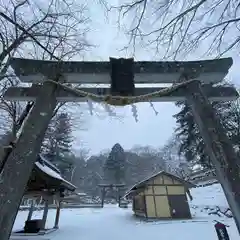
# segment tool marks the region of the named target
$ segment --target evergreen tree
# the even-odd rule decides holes
[[[118,143],[114,145],[104,165],[104,176],[105,180],[111,183],[122,183],[124,182],[125,174],[125,154],[123,149],[120,144],[118,144]]]
[[[60,169],[63,174],[67,173],[72,168],[73,164],[71,149],[72,138],[71,131],[72,133],[71,127],[71,123],[69,115],[66,113],[58,113],[53,119],[50,124],[46,133],[45,138],[43,145],[43,154],[54,164]]]
[[[224,116],[224,120],[226,131],[227,129],[228,136],[231,140],[235,150],[239,156],[240,154],[240,101],[238,100],[233,102],[232,101],[231,107],[229,111],[231,113],[227,116],[228,117]]]
[[[195,161],[199,163],[204,167],[213,168],[208,155],[206,154],[204,142],[196,124],[190,107],[187,103],[179,102],[175,104],[181,108],[180,112],[173,116],[176,118],[177,128],[175,132],[177,136],[180,140],[179,154],[184,154],[188,161]],[[212,105],[220,119],[221,122],[231,140],[235,142],[235,144],[239,144],[240,136],[239,132],[240,122],[240,116],[239,107],[236,107],[236,103],[230,102],[212,102]]]

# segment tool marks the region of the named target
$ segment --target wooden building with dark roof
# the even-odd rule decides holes
[[[190,208],[188,203],[187,194],[189,195],[190,199],[192,199],[189,189],[196,186],[191,183],[181,179],[167,172],[161,171],[140,182],[135,185],[126,193],[124,197],[128,199],[132,198],[133,202],[133,206],[132,208],[135,215],[148,219],[190,219],[191,215]]]

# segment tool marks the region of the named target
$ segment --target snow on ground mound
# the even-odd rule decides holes
[[[192,214],[195,215],[195,211],[193,210],[197,209],[201,211],[199,212],[205,212],[210,215],[216,215],[221,216],[232,217],[232,214],[230,210],[226,199],[222,188],[220,184],[213,184],[213,185],[202,187],[193,188],[191,191],[193,198],[193,199],[190,203]]]
[[[199,206],[216,206],[223,207],[227,208],[228,206],[227,200],[226,199],[222,188],[220,184],[214,184],[209,186],[203,187],[199,187],[191,189],[191,193],[193,197],[193,200],[191,201],[191,205]]]

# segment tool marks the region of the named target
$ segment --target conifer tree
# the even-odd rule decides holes
[[[120,144],[116,143],[113,147],[104,165],[104,176],[105,180],[111,183],[122,183],[124,182],[125,168],[125,154],[123,149]]]
[[[62,173],[69,172],[67,171],[71,168],[73,164],[72,160],[71,145],[73,140],[72,136],[71,121],[69,115],[66,113],[60,113],[55,116],[51,122],[47,131],[43,145],[43,152],[46,157],[50,161],[60,169]]]
[[[196,124],[190,107],[186,103],[182,102],[178,102],[176,105],[180,107],[180,111],[174,116],[176,118],[177,126],[175,133],[180,140],[180,145],[179,154],[184,154],[188,161],[196,161],[205,167],[211,168],[212,166],[208,156],[205,151],[204,142]],[[212,102],[213,107],[220,118],[221,122],[226,130],[230,139],[235,142],[235,145],[239,145],[240,135],[240,131],[238,130],[240,126],[240,110],[238,102]]]

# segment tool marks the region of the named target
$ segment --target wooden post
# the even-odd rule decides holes
[[[106,190],[104,185],[102,188],[102,192],[101,196],[102,194],[101,199],[101,203],[102,209],[104,207],[104,203],[106,191],[105,193]]]
[[[43,231],[45,228],[47,218],[49,207],[49,198],[45,198],[44,211],[43,210],[42,225],[41,227]]]
[[[117,191],[115,192],[117,192],[117,196],[116,200],[118,203],[118,207],[120,207],[120,202],[121,196],[120,191],[120,187],[115,186],[117,187]]]
[[[8,240],[10,236],[11,232],[18,210],[23,195],[34,165],[40,150],[41,144],[45,134],[45,132],[52,117],[53,112],[56,106],[56,86],[46,82],[44,83],[32,109],[15,146],[9,156],[5,164],[3,172],[1,173],[0,190],[0,240]]]
[[[32,200],[31,204],[28,215],[27,220],[27,221],[31,220],[34,210],[34,203]]]
[[[119,194],[118,199],[118,207],[121,207],[121,196]]]
[[[204,141],[206,148],[206,150],[216,170],[216,174],[218,179],[222,186],[229,205],[233,214],[239,232],[240,234],[240,168],[238,164],[239,160],[235,152],[231,142],[228,138],[224,129],[220,121],[211,105],[209,100],[206,97],[202,89],[200,81],[195,81],[186,86],[187,92],[187,102],[191,107],[194,117]]]
[[[54,228],[57,229],[59,228],[59,222],[60,216],[61,206],[61,202],[60,199],[57,205],[56,214]]]

